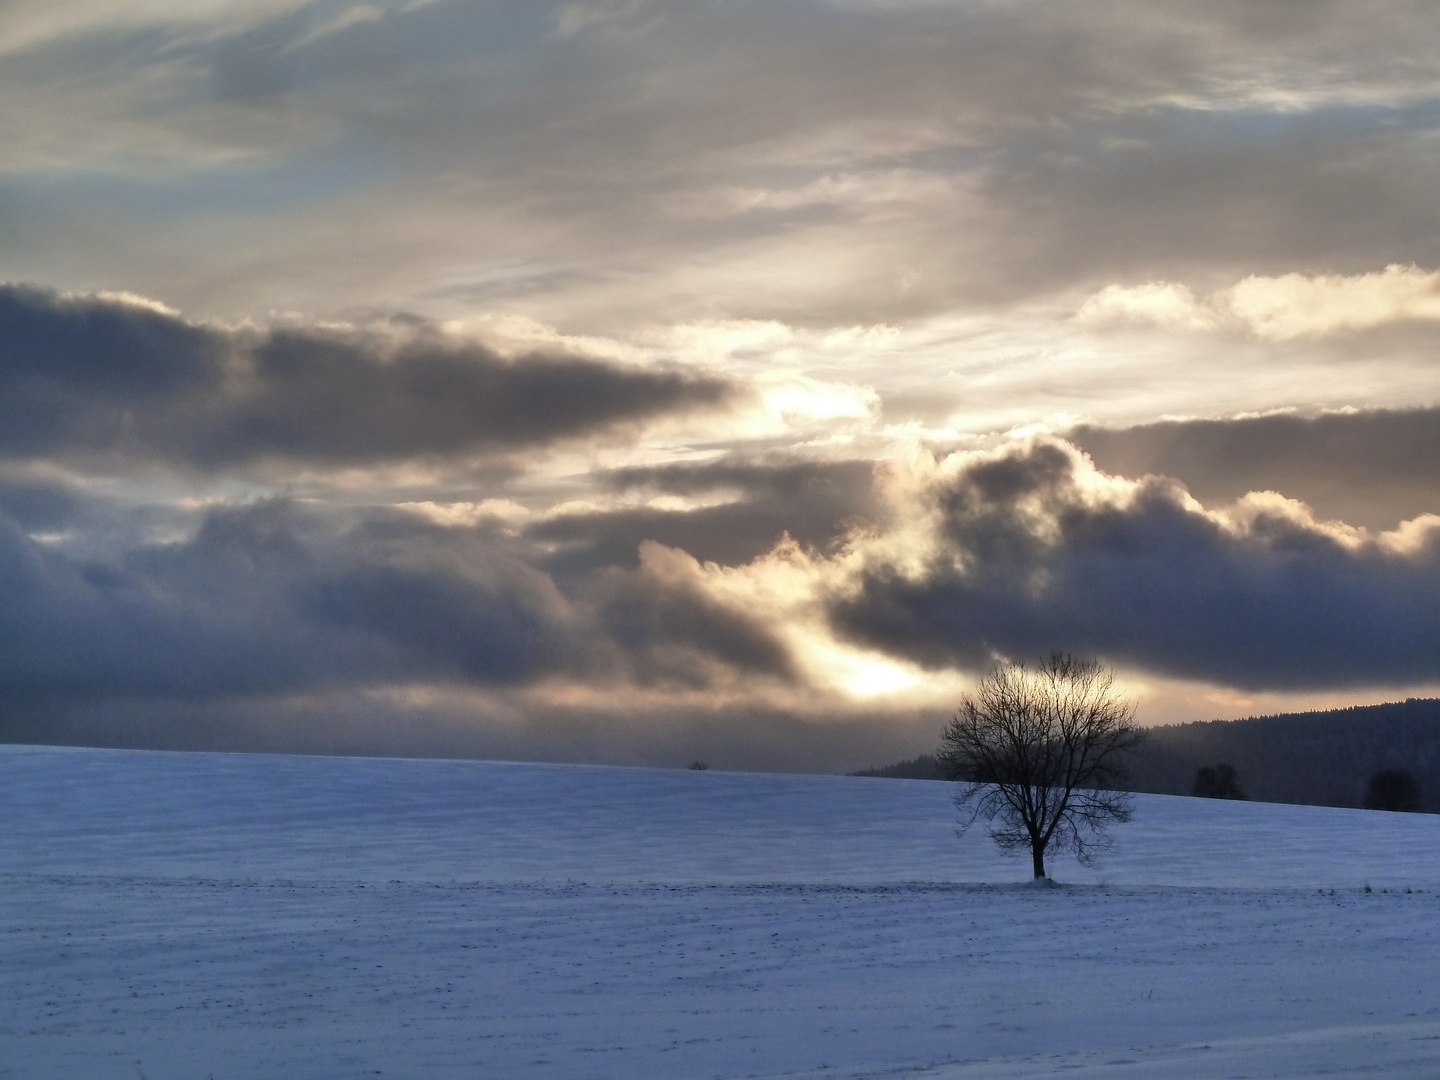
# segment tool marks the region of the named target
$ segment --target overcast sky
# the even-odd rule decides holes
[[[1093,0],[372,0],[11,0],[0,12],[0,717],[0,739],[162,746],[434,754],[803,770],[856,769],[929,750],[961,693],[995,661],[1077,651],[1114,664],[1146,723],[1219,718],[1440,693],[1440,10],[1431,0]]]

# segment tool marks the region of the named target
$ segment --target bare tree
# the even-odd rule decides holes
[[[1143,734],[1134,722],[1134,706],[1115,689],[1113,672],[1092,660],[1054,653],[1032,670],[1016,662],[995,667],[962,702],[958,713],[944,729],[937,757],[946,776],[963,784],[954,801],[962,812],[960,834],[984,819],[996,844],[1004,851],[1030,849],[1035,878],[1045,877],[1045,851],[1072,851],[1083,865],[1090,865],[1097,851],[1109,846],[1108,826],[1131,819],[1131,796],[1116,789],[1123,784],[1124,753],[1137,745]]]

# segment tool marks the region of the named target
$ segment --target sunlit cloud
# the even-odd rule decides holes
[[[1381,271],[1355,275],[1307,275],[1292,273],[1274,277],[1250,275],[1229,288],[1200,299],[1186,286],[1170,282],[1152,282],[1136,286],[1110,285],[1085,300],[1076,313],[1076,320],[1085,325],[1147,324],[1174,331],[1204,331],[1242,328],[1261,340],[1278,342],[1370,330],[1396,323],[1440,320],[1440,271],[1427,271],[1413,265],[1392,264]]]
[[[1136,286],[1110,285],[1085,301],[1075,315],[1081,324],[1101,326],[1123,323],[1140,323],[1180,331],[1197,331],[1213,329],[1218,324],[1217,314],[1196,298],[1187,286],[1169,282],[1152,282]]]
[[[1229,309],[1260,338],[1279,341],[1351,331],[1362,331],[1393,323],[1413,320],[1440,321],[1440,272],[1395,264],[1377,272],[1350,276],[1289,274],[1273,278],[1250,276],[1231,288],[1226,297]]]
[[[397,508],[415,513],[436,524],[451,528],[471,528],[486,522],[493,522],[513,527],[531,517],[531,510],[512,499],[487,499],[479,502],[462,502],[442,503],[431,500],[403,502],[397,503]]]

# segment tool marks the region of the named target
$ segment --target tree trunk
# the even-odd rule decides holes
[[[1032,841],[1032,858],[1034,874],[1035,878],[1045,878],[1044,859],[1044,848],[1038,842]]]

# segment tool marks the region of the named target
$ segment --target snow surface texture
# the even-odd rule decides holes
[[[1145,796],[1098,871],[1054,860],[1060,889],[1024,885],[1029,860],[1002,860],[980,833],[957,841],[947,785],[915,781],[481,763],[3,748],[0,758],[0,1077],[175,1080],[414,1078],[998,1078],[1440,1077],[1440,817]]]

